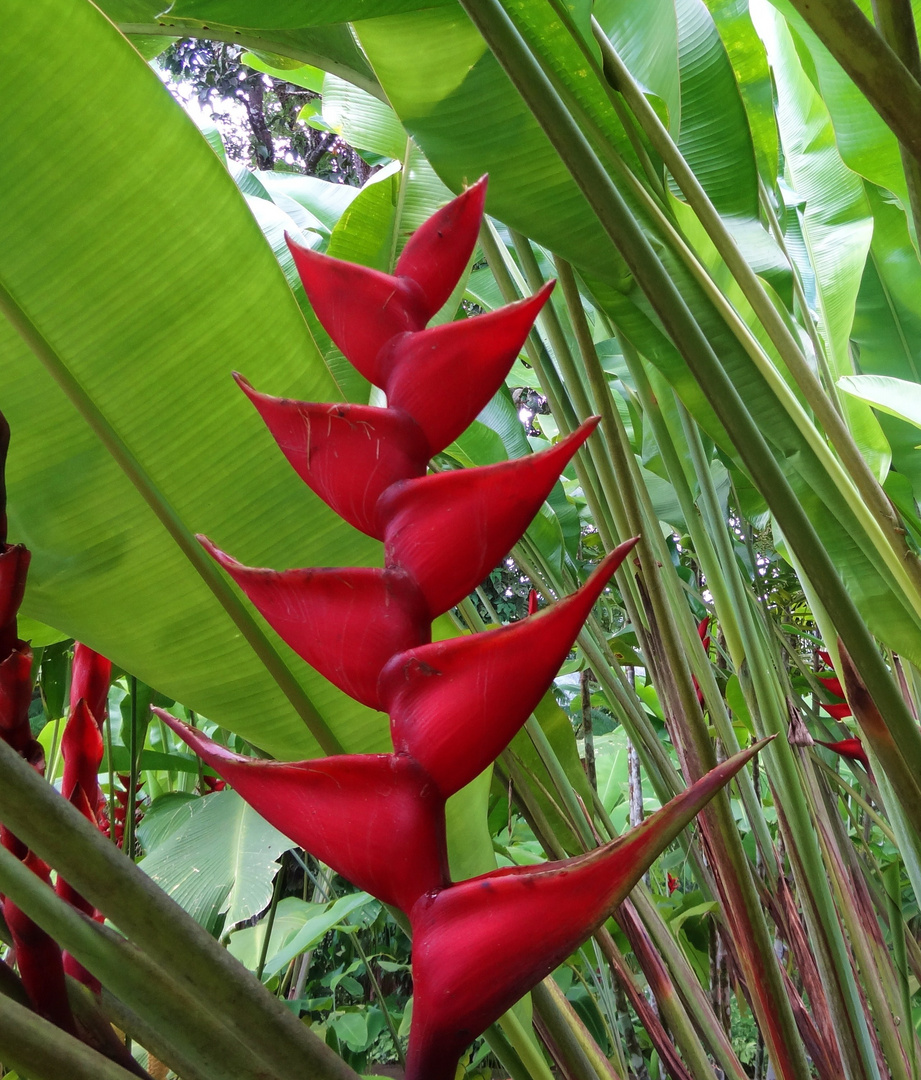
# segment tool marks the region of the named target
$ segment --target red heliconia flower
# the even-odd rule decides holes
[[[869,771],[871,770],[869,758],[863,746],[862,740],[857,737],[851,737],[835,742],[826,742],[816,739],[817,743],[848,759],[858,761]]]
[[[608,555],[581,590],[537,613],[536,593],[529,597],[529,618],[483,633],[432,643],[431,621],[473,591],[519,539],[569,461],[599,422],[596,417],[546,451],[496,465],[428,474],[428,461],[455,440],[502,384],[551,288],[499,311],[430,328],[426,325],[449,298],[474,251],[485,198],[485,178],[445,207],[413,234],[390,276],[289,245],[316,315],[347,358],[386,394],[387,407],[306,403],[264,395],[237,377],[289,462],[317,495],[353,526],[383,541],[384,567],[273,570],[245,567],[202,537],[201,541],[278,633],[299,655],[353,698],[389,713],[394,750],[390,754],[344,755],[297,763],[258,760],[233,753],[167,713],[154,711],[267,820],[356,885],[409,914],[413,930],[414,1015],[408,1058],[407,1080],[448,1080],[464,1047],[561,961],[610,913],[656,855],[757,749],[738,755],[703,778],[629,835],[580,858],[538,867],[509,868],[456,884],[448,877],[445,802],[500,754],[545,694],[596,600],[637,540],[628,540]]]
[[[667,874],[667,885],[669,896],[680,889],[680,880],[669,872]]]
[[[713,795],[761,748],[761,743],[724,762],[624,836],[577,858],[542,865],[504,868],[421,897],[412,911],[414,1007],[406,1080],[453,1080],[459,1056],[466,1046],[539,981],[548,975],[611,914],[640,878],[649,861],[678,835]]]

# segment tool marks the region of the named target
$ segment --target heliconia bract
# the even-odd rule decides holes
[[[288,244],[317,317],[349,361],[386,394],[387,407],[300,402],[266,395],[235,376],[291,465],[315,493],[350,524],[383,542],[382,568],[257,569],[244,566],[203,537],[199,539],[286,642],[304,659],[351,697],[389,713],[394,752],[286,763],[244,758],[161,710],[157,713],[264,817],[343,876],[409,915],[413,931],[414,1012],[406,1080],[449,1080],[464,1047],[555,967],[611,913],[646,867],[756,750],[737,755],[694,784],[632,833],[579,858],[543,866],[501,870],[459,883],[449,878],[445,829],[445,800],[476,777],[502,752],[547,691],[598,598],[637,540],[627,540],[609,554],[579,591],[537,612],[536,595],[529,599],[529,616],[512,625],[446,641],[431,642],[431,622],[475,589],[520,537],[570,460],[598,424],[596,416],[547,450],[490,466],[429,474],[429,461],[460,435],[502,384],[552,288],[492,313],[427,328],[428,321],[446,304],[473,254],[485,201],[485,177],[429,219],[408,241],[391,276]]]

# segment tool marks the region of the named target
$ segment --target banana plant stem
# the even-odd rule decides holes
[[[0,995],[0,1058],[5,1064],[31,1080],[59,1080],[63,1077],[73,1080],[136,1080],[136,1076],[27,1008],[7,997]]]
[[[196,997],[113,931],[88,919],[60,898],[26,866],[4,849],[0,848],[0,879],[3,891],[36,922],[131,1008],[138,1010],[161,1031],[172,1033],[166,1038],[177,1043],[178,1052],[211,1080],[219,1080],[223,1062],[232,1054],[240,1080],[282,1080],[282,1073],[268,1069],[257,1057],[222,1021],[218,1014],[207,1011],[200,1017]],[[195,1029],[191,1038],[187,1036],[189,1015],[196,1015]]]
[[[874,20],[881,36],[888,46],[896,53],[916,82],[921,83],[921,58],[916,27],[910,0],[871,0]],[[916,250],[921,240],[921,165],[900,142],[899,148],[907,186]]]

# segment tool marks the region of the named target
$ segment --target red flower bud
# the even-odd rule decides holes
[[[70,692],[70,705],[73,710],[80,700],[84,700],[98,727],[102,730],[108,714],[108,693],[111,676],[111,661],[78,641],[75,645]]]

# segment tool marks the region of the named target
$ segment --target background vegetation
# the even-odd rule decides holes
[[[921,748],[917,719],[921,633],[918,187],[921,75],[911,4],[841,0],[575,0],[348,0],[177,0],[165,15],[144,0],[67,3],[14,0],[0,48],[5,107],[0,124],[0,406],[15,434],[8,470],[10,537],[34,551],[21,631],[37,652],[33,725],[55,773],[72,638],[116,662],[103,781],[114,807],[120,772],[141,811],[135,850],[146,878],[1,751],[0,818],[102,910],[132,945],[72,925],[0,864],[0,888],[101,974],[100,1014],[128,1033],[149,1074],[212,1078],[250,1053],[275,1075],[350,1076],[397,1064],[411,1009],[408,940],[387,912],[296,849],[208,776],[146,712],[155,699],[239,748],[284,759],[388,749],[386,719],[337,692],[282,645],[192,539],[200,531],[252,566],[374,565],[380,546],[342,523],[296,480],[229,377],[237,369],[262,391],[309,400],[377,400],[316,322],[282,238],[389,271],[410,232],[465,184],[489,172],[488,223],[451,319],[490,310],[557,277],[552,305],[497,397],[438,464],[460,468],[530,453],[597,412],[603,425],[506,562],[438,630],[447,635],[520,616],[530,586],[547,598],[570,592],[604,551],[640,533],[639,559],[619,572],[547,700],[494,768],[451,801],[451,871],[457,876],[581,851],[635,823],[722,757],[768,733],[779,738],[658,863],[604,929],[474,1047],[468,1076],[894,1078],[918,1077]],[[84,1076],[77,1042],[25,1018],[11,989],[0,1001],[0,1060],[32,1077]],[[148,61],[216,110],[246,114],[253,140],[189,120]]]

